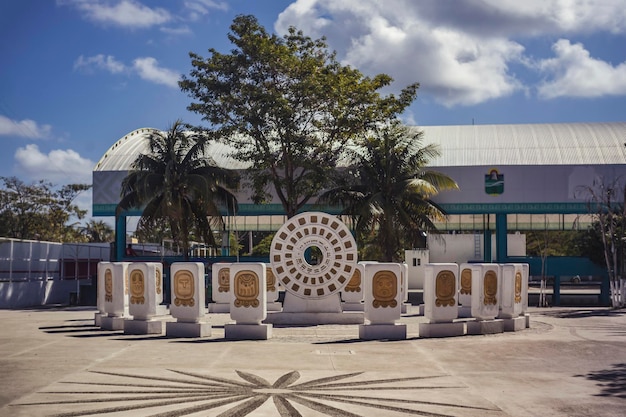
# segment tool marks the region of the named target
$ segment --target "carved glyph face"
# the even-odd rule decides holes
[[[141,270],[133,270],[130,276],[130,290],[132,296],[139,297],[143,296],[145,289],[145,285],[144,276]]]
[[[520,303],[522,300],[522,295],[521,297],[522,289],[522,276],[521,272],[517,271],[515,275],[515,296],[514,294],[515,299],[515,303]]]
[[[112,296],[113,288],[113,282],[112,273],[110,269],[106,269],[105,273],[104,274],[104,282],[105,294],[110,297]]]
[[[183,270],[177,271],[174,277],[174,290],[176,297],[182,300],[187,300],[192,298],[194,294],[194,281],[191,272]]]
[[[484,305],[495,305],[497,302],[498,284],[498,280],[497,275],[494,271],[490,270],[485,273],[484,278]]]
[[[450,271],[440,271],[436,277],[435,290],[437,298],[446,300],[454,297],[456,289],[456,280],[454,274]]]
[[[346,292],[357,292],[361,291],[361,272],[359,269],[355,269],[354,272],[345,289]]]
[[[460,293],[466,295],[471,295],[471,288],[472,280],[471,269],[467,268],[465,268],[461,273],[461,277],[460,282],[461,286]]]
[[[397,293],[397,282],[396,278],[394,274],[388,271],[379,271],[374,275],[373,280],[373,292],[374,298],[380,301],[391,301],[396,297]]]
[[[267,291],[276,291],[276,278],[271,268],[266,268],[266,287]]]
[[[234,281],[235,291],[236,297],[241,300],[251,300],[257,298],[259,294],[259,280],[256,274],[248,271],[242,271],[236,274]]]
[[[157,268],[156,271],[156,292],[157,294],[161,294],[162,288],[161,290],[162,282],[161,270]]]
[[[218,284],[221,291],[228,292],[229,290],[230,284],[229,280],[230,280],[230,272],[229,268],[223,268],[219,270],[218,277]]]

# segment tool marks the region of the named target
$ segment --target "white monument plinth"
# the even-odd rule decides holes
[[[240,340],[266,340],[271,337],[272,324],[262,324],[267,315],[266,265],[262,263],[233,263],[230,267],[230,316],[237,323],[225,325],[225,338]]]
[[[166,336],[171,337],[203,337],[210,336],[211,332],[211,324],[204,321],[206,315],[205,298],[205,291],[204,264],[191,262],[178,262],[171,265],[170,269],[171,283],[171,295],[170,314],[178,321],[166,323]]]
[[[110,264],[110,268],[105,268],[103,277],[104,291],[104,309],[106,316],[101,316],[101,328],[105,330],[123,330],[124,326],[124,319],[128,317],[128,279],[127,270],[129,262],[114,262]]]
[[[212,292],[212,298],[213,302],[209,304],[208,308],[210,313],[229,313],[231,293],[230,292],[230,263],[219,262],[212,265],[212,274],[211,278]]]
[[[279,287],[278,282],[274,273],[272,269],[269,265],[266,265],[266,287],[267,307],[267,311],[282,311],[282,303],[278,302],[279,294]]]
[[[395,323],[400,319],[403,299],[402,287],[403,269],[402,264],[392,263],[364,263],[365,272],[364,287],[364,311],[366,323],[359,326],[359,338],[365,340],[388,339],[406,339],[406,325]]]
[[[466,322],[467,334],[487,334],[500,333],[504,331],[504,324],[502,319],[496,319],[499,313],[501,300],[501,278],[500,265],[489,263],[471,264],[472,276],[472,316],[477,320]]]
[[[453,321],[458,318],[458,280],[459,268],[457,264],[453,263],[433,263],[426,265],[424,273],[424,317],[428,319],[428,323],[420,323],[419,328],[419,333],[420,337],[447,337],[465,335],[465,323]]]
[[[460,265],[459,270],[459,317],[463,318],[467,318],[472,317],[471,309],[472,293],[472,277],[471,264],[465,263]]]
[[[364,306],[363,302],[364,298],[363,284],[364,272],[364,264],[358,263],[351,278],[341,294],[343,311],[364,311]]]
[[[163,279],[162,264],[155,262],[133,262],[128,266],[129,292],[129,315],[133,317],[126,319],[124,323],[124,334],[162,334],[164,330],[163,320],[168,312],[167,307],[161,304],[163,300]]]

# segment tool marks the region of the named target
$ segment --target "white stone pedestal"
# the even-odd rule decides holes
[[[166,322],[166,333],[168,337],[181,337],[185,338],[202,337],[207,337],[211,335],[212,328],[210,323],[200,322],[195,323],[191,322],[182,322],[179,321],[175,322]]]
[[[530,316],[529,314],[525,314],[521,317],[524,317],[526,321],[525,323],[526,327],[526,328],[530,328]]]
[[[94,325],[97,327],[101,327],[101,318],[104,316],[106,316],[106,313],[97,312],[95,313],[94,314]]]
[[[104,330],[113,330],[115,331],[124,329],[124,321],[125,321],[124,317],[110,317],[101,317],[101,322],[100,327]]]
[[[522,330],[526,328],[526,317],[522,316],[518,317],[509,319],[503,319],[504,327],[504,331],[510,332],[513,331],[517,331]]]
[[[225,339],[236,340],[267,340],[271,338],[273,325],[269,324],[225,324]]]
[[[359,326],[359,338],[363,340],[381,340],[385,339],[394,340],[404,340],[407,336],[406,324],[395,324],[363,324]]]
[[[452,322],[448,323],[419,323],[419,336],[423,338],[433,338],[446,337],[461,336],[465,335],[466,331],[465,322]]]
[[[330,324],[364,324],[364,313],[360,312],[343,312],[341,308],[341,302],[338,294],[334,294],[328,297],[320,299],[304,299],[290,293],[286,293],[282,312],[268,312],[265,323],[280,324],[307,325]]]
[[[504,332],[504,321],[501,319],[496,319],[492,320],[486,320],[468,321],[466,324],[467,331],[466,334],[471,335],[476,335],[495,334]]]
[[[343,301],[342,306],[343,311],[364,311],[364,306],[363,302],[344,302]]]
[[[124,334],[133,335],[158,334],[163,334],[164,328],[162,320],[154,319],[148,320],[125,320],[123,328]]]

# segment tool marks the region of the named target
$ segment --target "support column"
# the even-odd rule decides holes
[[[497,259],[496,257],[498,263],[505,263],[508,257],[507,232],[507,215],[504,213],[497,213],[496,216],[496,241]]]
[[[119,261],[123,260],[125,254],[126,240],[126,215],[120,215],[115,217],[115,257],[114,261]]]
[[[492,247],[491,243],[492,241],[491,237],[490,222],[490,214],[483,214],[483,260],[486,264],[492,262]],[[485,220],[485,215],[486,217],[486,223]]]

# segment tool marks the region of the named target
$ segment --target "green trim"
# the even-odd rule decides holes
[[[466,204],[461,203],[457,204],[439,204],[448,214],[485,214],[489,213],[502,214],[588,214],[588,207],[586,203],[470,203]]]

